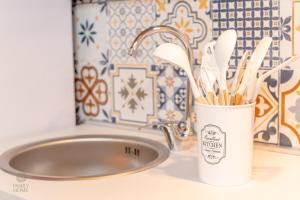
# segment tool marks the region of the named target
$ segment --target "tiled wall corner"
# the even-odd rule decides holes
[[[82,119],[89,120],[98,121],[96,120],[105,121],[110,121],[110,109],[109,96],[110,90],[109,85],[110,87],[110,80],[103,72],[105,68],[104,66],[103,68],[98,65],[94,65],[90,64],[92,65],[88,65],[82,66],[77,68],[75,75],[75,93],[76,101],[78,109],[78,117]]]
[[[74,42],[77,112],[78,122],[89,121],[106,121],[112,123],[118,123],[136,126],[154,121],[174,120],[184,121],[186,100],[186,87],[187,79],[184,72],[168,64],[157,65],[152,56],[152,52],[157,45],[166,42],[179,42],[168,34],[160,34],[146,39],[139,48],[136,59],[127,55],[128,47],[136,35],[149,26],[162,24],[175,27],[188,35],[195,57],[195,64],[201,63],[201,59],[203,45],[209,41],[218,37],[221,32],[227,29],[235,29],[239,37],[230,63],[230,69],[227,75],[229,83],[235,72],[235,69],[244,51],[248,49],[251,53],[258,41],[264,36],[271,36],[273,40],[272,45],[259,71],[258,76],[269,70],[295,54],[300,54],[300,0],[238,0],[234,1],[202,0],[191,0],[187,1],[175,0],[129,0],[119,1],[97,0],[74,0],[73,6],[74,26]],[[300,82],[299,60],[286,69],[276,73],[266,79],[261,88],[257,100],[254,137],[255,141],[277,145],[300,148],[300,120],[299,116],[300,94],[299,86]]]
[[[106,53],[109,47],[108,42],[108,36],[107,32],[109,28],[107,22],[108,17],[107,16],[107,6],[103,7],[105,5],[97,4],[81,4],[73,7],[73,19],[74,41],[74,50],[76,54],[75,58],[77,63],[80,64],[88,62],[96,63],[100,61],[101,57],[101,53]]]
[[[77,122],[80,123],[88,120],[97,121],[110,121],[110,117],[111,107],[109,99],[110,89],[109,66],[110,68],[110,56],[108,42],[108,37],[107,30],[108,32],[107,17],[107,4],[98,3],[96,4],[78,4],[73,7],[73,21],[75,70],[75,87]]]

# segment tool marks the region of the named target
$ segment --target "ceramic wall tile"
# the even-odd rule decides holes
[[[110,121],[110,105],[109,101],[110,87],[109,89],[110,81],[108,78],[108,74],[106,71],[106,66],[94,65],[89,63],[83,66],[78,66],[75,72],[75,97],[77,106],[76,111],[79,118],[78,123],[85,121]]]
[[[260,88],[260,90],[256,100],[255,117],[254,137],[255,141],[274,144],[278,144],[279,133],[278,130],[278,120],[279,116],[278,109],[279,105],[278,104],[279,80],[278,82],[279,74],[278,72],[272,75],[265,80]],[[260,71],[260,75],[267,71]]]
[[[298,149],[300,146],[300,77],[299,79],[300,74],[299,65],[300,67],[300,62],[297,62],[294,70],[282,70],[281,73],[280,98],[280,114],[281,112],[280,119],[280,145],[285,146],[297,147]]]
[[[150,123],[154,120],[157,120],[157,111],[156,107],[157,103],[157,83],[156,78],[157,74],[151,70],[151,66],[147,65],[139,65],[135,66],[131,65],[119,64],[121,65],[113,65],[111,68],[111,80],[112,94],[111,98],[112,102],[112,122],[119,123],[137,125],[143,124]]]
[[[293,55],[298,54],[300,54],[300,45],[299,47],[300,41],[300,11],[299,13],[300,7],[300,1],[298,0],[294,0],[292,6],[292,47]]]
[[[283,146],[287,146],[299,148],[299,127],[298,129],[299,120],[297,117],[297,103],[299,90],[298,86],[300,78],[300,72],[297,68],[300,64],[300,60],[295,63],[290,65],[288,69],[282,70],[280,73],[279,103],[279,145]],[[298,15],[299,13],[295,11],[300,9],[300,2],[296,0],[288,0],[280,6],[281,20],[281,60],[283,61],[287,59],[291,56],[300,53],[297,49],[297,45],[295,45],[297,41],[300,41],[299,28],[298,29],[300,16]]]
[[[74,53],[76,102],[77,123],[81,123],[87,121],[110,121],[110,111],[109,90],[110,80],[108,74],[109,70],[110,58],[108,47],[107,10],[107,4],[97,2],[99,3],[89,4],[78,4],[73,7]]]
[[[163,64],[157,67],[159,72],[157,81],[159,93],[158,112],[158,117],[160,121],[179,121],[183,122],[185,117],[186,108],[186,89],[187,79],[184,71],[183,70],[167,64]]]
[[[73,8],[73,14],[74,46],[75,58],[77,62],[81,63],[92,62],[94,63],[99,62],[99,58],[101,54],[106,52],[109,46],[108,43],[108,36],[107,13],[106,15],[107,10],[107,6],[99,4],[81,4],[83,5],[78,5]]]
[[[108,59],[107,54],[101,53],[102,59],[97,62],[83,62],[75,64],[75,90],[76,110],[77,124],[83,123],[87,121],[100,121],[111,122],[111,116],[110,118],[111,108],[110,96],[111,90],[110,86],[111,84],[109,74],[109,69],[110,65],[105,59]],[[107,64],[103,63],[107,62]]]
[[[171,26],[178,29],[187,35],[190,41],[194,54],[196,61],[201,57],[201,51],[204,44],[212,39],[211,30],[210,7],[210,0],[202,0],[184,1],[176,0],[172,1],[168,0],[156,0],[156,17],[155,25],[166,25]],[[168,34],[161,34],[160,38],[162,42],[175,42],[175,38]]]
[[[292,15],[292,4],[293,6],[292,0],[285,0],[284,3],[281,4],[280,9],[280,18],[281,34],[280,47],[280,51],[281,61],[291,56],[292,54],[292,20],[293,22]]]
[[[279,49],[280,43],[280,29],[279,6],[279,0],[250,0],[244,1],[240,0],[234,1],[225,1],[213,0],[212,3],[213,38],[216,39],[224,30],[231,29],[236,29],[238,38],[236,45],[236,47],[230,62],[230,67],[236,67],[245,50],[253,50],[259,40],[264,36],[270,36],[273,40],[271,47],[266,56],[261,68],[263,69],[267,69],[277,65],[280,63],[280,53]]]
[[[155,47],[155,43],[151,37],[146,38],[141,45],[137,53],[136,58],[128,56],[128,50],[130,45],[135,37],[143,30],[153,25],[155,20],[155,5],[153,0],[140,0],[138,1],[109,1],[108,5],[109,27],[109,41],[111,53],[111,59],[112,63],[116,64],[131,63],[144,63],[149,64],[154,63],[150,51],[152,49]]]

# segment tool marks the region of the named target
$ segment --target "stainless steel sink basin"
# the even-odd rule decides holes
[[[148,169],[153,167],[164,161],[169,155],[169,150],[163,145],[158,142],[146,139],[135,137],[107,135],[85,135],[81,136],[77,136],[54,139],[33,143],[14,148],[6,152],[0,156],[0,168],[9,173],[20,177],[47,180],[67,180],[82,179],[111,176],[113,175],[133,173]]]

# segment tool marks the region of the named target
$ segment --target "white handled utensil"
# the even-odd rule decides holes
[[[259,43],[252,55],[249,61],[249,67],[251,70],[251,72],[248,85],[247,84],[246,99],[247,102],[251,102],[251,100],[253,96],[256,84],[255,86],[255,84],[257,80],[257,74],[258,70],[261,65],[268,50],[272,42],[272,38],[268,37],[264,37]]]
[[[178,45],[171,43],[164,43],[156,48],[153,54],[156,57],[160,59],[175,65],[181,68],[185,71],[190,82],[193,93],[195,97],[195,99],[201,98],[202,96],[198,88],[197,87],[195,80],[192,74],[191,69],[190,63],[187,55],[185,51]]]
[[[236,105],[240,105],[243,101],[245,91],[248,86],[251,85],[251,82],[255,81],[256,75],[259,68],[272,41],[273,40],[269,37],[264,37],[259,43],[252,54],[252,55],[250,59],[247,63],[244,75],[241,83],[239,87],[235,96],[235,103]],[[250,93],[252,89],[250,87],[249,91]],[[248,90],[247,88],[247,92],[248,94]]]
[[[233,50],[234,50],[237,39],[237,35],[235,31],[236,30],[226,30],[219,36],[217,40],[215,45],[214,54],[220,73],[220,81],[219,85],[220,89],[220,96],[224,104],[228,105],[229,103],[228,92],[226,78],[226,74],[229,67],[228,63],[232,54]]]
[[[218,104],[217,99],[217,97],[214,88],[214,84],[216,80],[216,76],[214,70],[210,68],[206,62],[206,58],[204,55],[203,57],[200,72],[200,77],[199,77],[205,86],[206,90],[206,95],[208,100],[210,104]]]
[[[207,94],[205,85],[203,83],[201,79],[201,69],[200,67],[196,67],[193,71],[193,73],[197,86],[201,93],[203,97],[202,99],[198,99],[198,103],[203,104],[212,104],[214,103],[210,102],[206,94]]]
[[[238,88],[241,83],[242,79],[244,75],[247,59],[248,58],[250,54],[249,51],[245,51],[242,57],[236,70],[234,80],[233,80],[230,94],[231,98],[230,99],[230,104],[234,104],[234,98]]]
[[[295,55],[297,56],[293,56],[281,64],[275,67],[262,75],[257,79],[255,91],[253,96],[251,100],[251,102],[254,102],[257,96],[261,85],[264,80],[272,74],[281,69],[287,66],[293,62],[294,62],[298,59],[300,58],[300,55]]]
[[[206,87],[206,89],[207,95],[210,101],[214,104],[218,104],[217,97],[214,88],[214,83],[218,83],[219,86],[220,79],[219,81],[220,74],[215,58],[214,54],[214,50],[216,42],[217,41],[212,41],[204,45],[203,52],[203,54],[200,73],[201,71],[201,78],[203,83]]]

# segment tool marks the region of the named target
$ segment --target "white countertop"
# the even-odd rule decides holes
[[[101,179],[73,181],[50,181],[32,180],[28,179],[22,184],[27,184],[28,188],[28,192],[13,192],[13,188],[14,184],[19,184],[16,177],[0,171],[0,200],[7,200],[19,199],[14,197],[18,197],[29,200],[100,200],[152,200],[157,199],[188,200],[192,199],[203,200],[207,200],[228,199],[232,200],[239,199],[247,200],[259,199],[286,200],[299,199],[299,192],[298,192],[300,177],[300,157],[295,155],[290,155],[268,151],[256,145],[254,153],[253,174],[252,181],[242,186],[228,187],[217,187],[201,183],[197,181],[197,160],[196,147],[188,151],[177,153],[172,152],[169,158],[164,162],[155,168],[134,174],[112,177]],[[163,136],[159,134],[143,133],[130,130],[88,125],[84,125],[53,133],[32,135],[16,139],[12,138],[0,142],[0,153],[14,146],[43,139],[77,134],[126,134],[150,138],[165,143]]]

